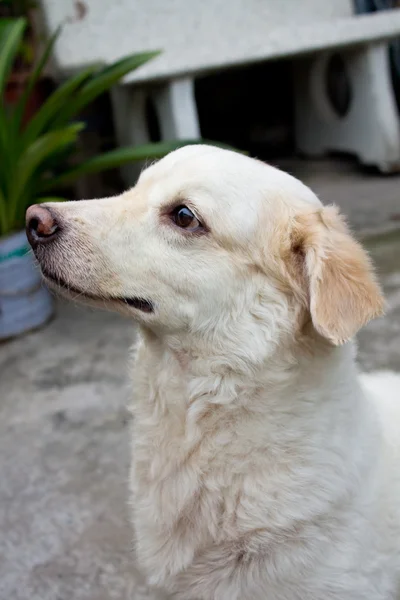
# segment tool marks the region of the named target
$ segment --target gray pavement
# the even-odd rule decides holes
[[[116,315],[85,309],[59,301],[55,318],[43,329],[0,346],[0,600],[132,600],[135,596],[131,576],[131,536],[127,506],[127,482],[129,459],[129,414],[126,409],[129,393],[127,373],[128,350],[136,333],[132,325]],[[324,201],[339,203],[360,236],[368,235],[366,242],[376,262],[389,304],[387,317],[372,323],[359,335],[359,361],[364,369],[388,368],[400,371],[400,233],[393,230],[400,227],[400,176],[386,178],[361,172],[353,164],[324,161],[314,163],[294,161],[283,163],[284,167],[310,183]]]

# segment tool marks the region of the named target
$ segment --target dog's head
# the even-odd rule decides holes
[[[237,153],[205,146],[190,146],[176,151],[144,171],[135,187],[119,197],[30,207],[27,213],[27,230],[29,239],[47,281],[68,296],[123,312],[157,333],[188,331],[211,334],[222,322],[230,332],[239,327],[261,326],[270,342],[275,343],[282,331],[294,335],[310,321],[315,331],[335,345],[350,339],[362,325],[382,312],[383,300],[373,275],[368,257],[360,246],[351,236],[335,208],[322,206],[314,194],[298,180],[276,169]]]

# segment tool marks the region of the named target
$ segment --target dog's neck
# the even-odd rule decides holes
[[[240,357],[232,357],[228,364],[219,358],[226,355],[226,350],[197,354],[194,350],[177,355],[176,339],[171,345],[171,340],[154,336],[144,331],[137,359],[136,398],[132,408],[135,418],[136,455],[147,480],[157,481],[175,473],[203,448],[206,456],[212,457],[219,443],[227,444],[233,457],[237,440],[256,452],[272,453],[271,469],[275,467],[280,455],[293,463],[315,461],[314,450],[324,447],[335,455],[342,456],[344,439],[349,457],[358,452],[360,431],[369,427],[376,419],[370,416],[357,376],[353,343],[336,348],[316,340],[315,345],[299,354],[280,348],[261,364],[242,365]],[[346,460],[341,457],[340,468],[346,469]]]
[[[263,396],[263,407],[274,402],[281,403],[294,396],[304,397],[308,403],[310,395],[314,397],[319,394],[330,395],[330,388],[336,392],[339,380],[342,386],[359,392],[354,344],[349,343],[341,347],[332,346],[313,333],[300,341],[270,346],[268,350],[263,349],[261,340],[257,340],[255,332],[247,342],[232,343],[229,337],[225,342],[219,335],[217,347],[204,338],[194,339],[192,334],[187,336],[169,336],[157,337],[144,330],[143,335],[145,345],[162,370],[173,369],[175,379],[180,380],[186,392],[182,400],[188,409],[198,403],[226,406],[253,410],[255,396]]]

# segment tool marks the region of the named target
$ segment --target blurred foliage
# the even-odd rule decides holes
[[[27,76],[22,94],[16,102],[10,105],[5,101],[8,82],[27,27],[26,17],[0,19],[0,237],[23,227],[26,208],[33,203],[64,199],[53,196],[54,192],[84,175],[115,168],[127,163],[162,157],[171,150],[194,141],[164,142],[152,143],[136,147],[121,147],[86,160],[79,164],[72,164],[77,155],[77,144],[80,134],[86,125],[81,121],[75,120],[86,106],[117,83],[126,75],[157,56],[159,52],[146,52],[128,56],[105,67],[93,66],[80,71],[55,89],[24,126],[24,117],[31,94],[43,74],[43,70],[51,54],[60,30],[56,31],[45,47],[43,52]],[[21,7],[32,4],[21,0]]]

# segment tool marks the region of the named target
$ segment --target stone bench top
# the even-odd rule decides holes
[[[90,19],[90,2],[87,21],[73,22],[66,26],[56,46],[56,61],[63,74],[99,61],[110,62],[132,52],[160,49],[164,51],[161,55],[125,78],[124,83],[136,83],[155,82],[179,77],[203,75],[224,68],[295,56],[325,50],[355,46],[361,44],[389,39],[400,35],[400,9],[396,9],[363,15],[352,15],[348,9],[344,10],[344,0],[333,2],[332,15],[317,15],[313,19],[298,8],[302,3],[291,3],[287,0],[280,0],[287,8],[294,7],[293,11],[286,11],[285,20],[276,19],[266,20],[267,15],[262,7],[257,15],[254,9],[248,15],[243,4],[228,23],[228,13],[209,12],[192,14],[187,9],[180,22],[176,14],[156,14],[155,20],[148,23],[139,12],[135,27],[131,26],[129,20],[134,16],[127,13],[126,22],[120,16],[125,14],[122,0],[115,0],[115,5],[120,4],[118,15],[104,12],[102,22],[99,13]],[[51,12],[54,0],[45,0],[48,4],[47,17],[52,27],[56,17]],[[233,0],[232,7],[238,6],[238,0]],[[342,10],[337,14],[340,2]],[[327,0],[322,0],[326,7]],[[203,8],[207,3],[203,0]],[[191,8],[196,12],[192,3]]]
[[[170,49],[137,71],[125,78],[125,83],[151,81],[194,74],[201,75],[224,68],[295,56],[325,50],[352,46],[367,42],[382,40],[400,36],[400,10],[391,11],[391,15],[382,12],[340,19],[327,23],[285,27],[281,29],[270,30],[267,34],[244,38],[238,34],[236,38],[228,39],[224,36],[215,39],[212,45],[202,44],[200,40],[181,39],[178,47]]]

